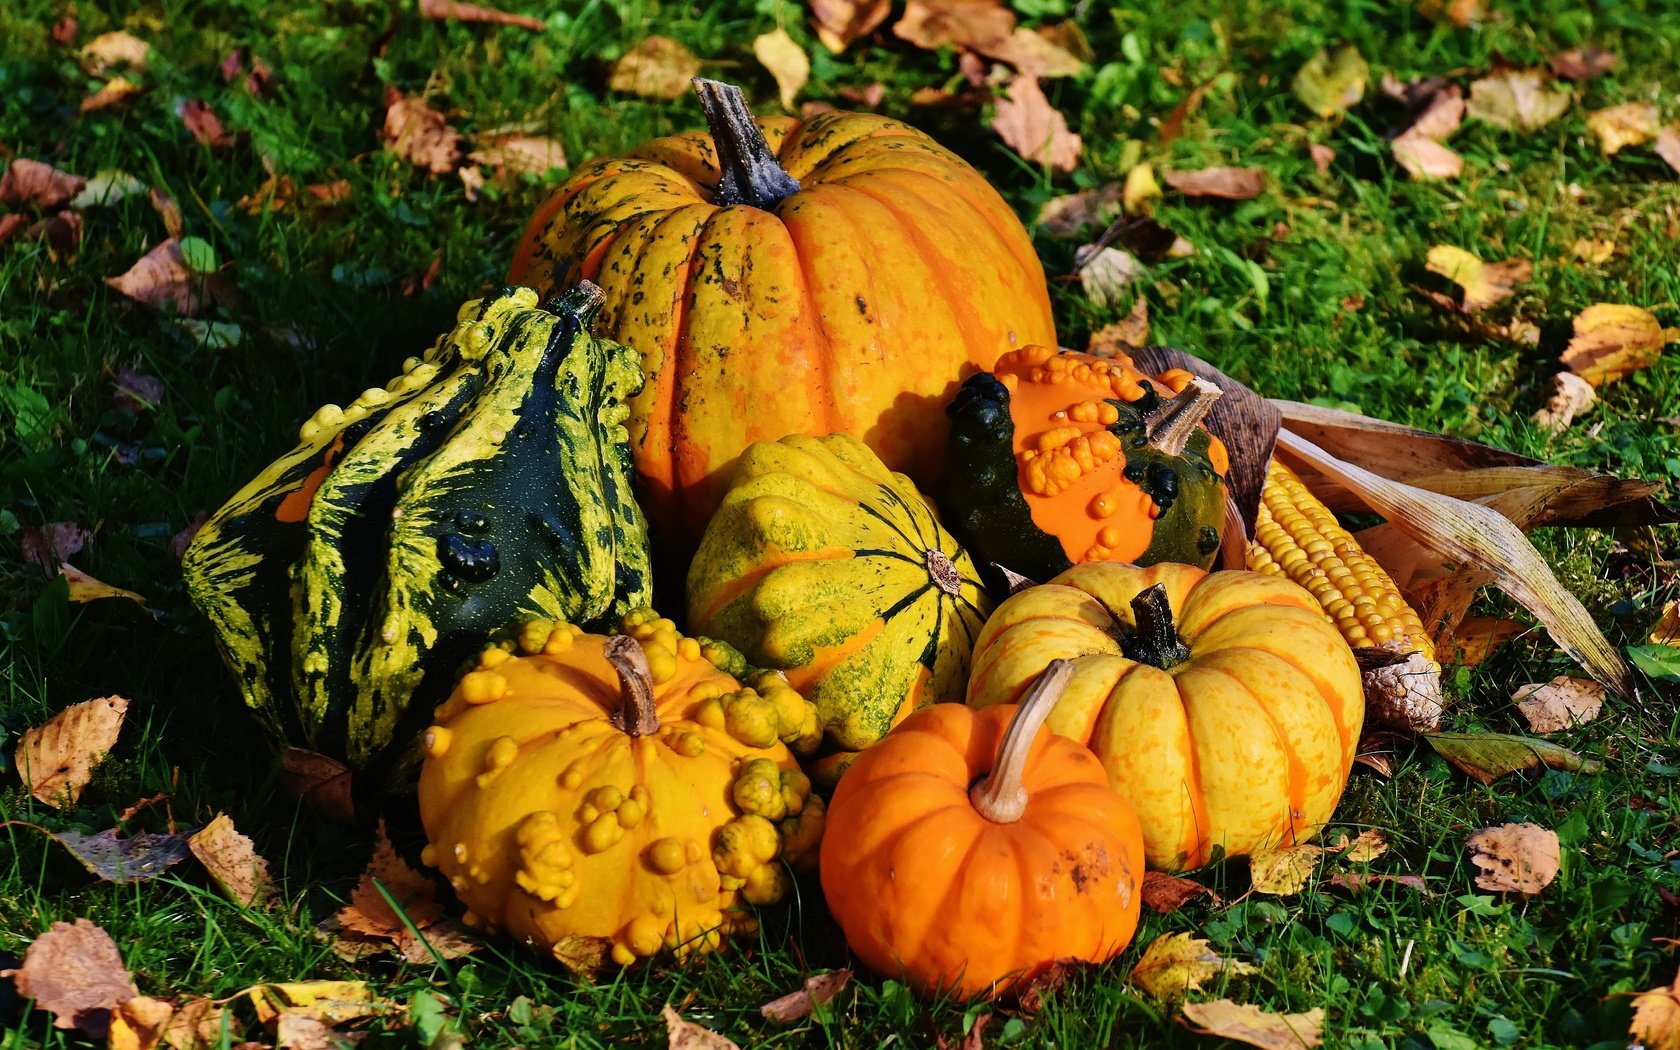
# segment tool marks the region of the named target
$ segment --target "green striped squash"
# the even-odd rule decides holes
[[[276,736],[387,780],[411,759],[413,737],[448,692],[459,666],[480,651],[488,635],[512,621],[535,616],[582,624],[608,623],[651,600],[647,525],[633,498],[624,401],[641,387],[642,374],[634,351],[590,334],[600,292],[586,284],[539,308],[535,291],[516,287],[463,305],[455,328],[384,388],[368,389],[346,407],[327,405],[302,425],[299,444],[233,496],[203,527],[186,553],[183,569],[190,595],[208,617],[247,702]]]

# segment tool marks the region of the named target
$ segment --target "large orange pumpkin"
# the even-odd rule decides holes
[[[978,712],[957,704],[936,704],[914,713],[853,762],[833,794],[820,861],[823,892],[853,951],[876,972],[904,977],[918,992],[968,998],[1005,992],[1064,958],[1102,963],[1128,945],[1139,921],[1142,840],[1131,808],[1109,788],[1101,766],[1087,748],[1040,729],[1074,671],[1070,661],[1056,661],[1021,703]]]
[[[630,433],[646,509],[664,539],[680,554],[689,553],[722,494],[726,469],[749,443],[794,434],[850,433],[868,443],[889,467],[928,485],[943,454],[947,422],[942,410],[960,381],[1015,345],[1055,342],[1043,270],[1017,217],[977,171],[933,140],[901,122],[869,113],[827,112],[801,122],[781,117],[753,121],[737,88],[696,81],[710,130],[661,138],[580,168],[534,215],[515,251],[509,280],[548,291],[591,279],[607,294],[597,332],[641,351],[647,383],[631,403]]]
[[[1073,659],[1075,677],[1047,723],[1055,732],[1089,745],[1103,763],[1115,791],[1131,803],[1140,821],[1150,867],[1171,871],[1197,867],[1211,860],[1216,845],[1228,856],[1309,839],[1329,819],[1351,769],[1365,710],[1360,672],[1350,649],[1309,592],[1284,578],[1239,571],[1209,573],[1171,562],[1145,568],[1113,561],[1075,566],[1044,585],[1021,590],[999,606],[976,641],[967,701],[977,707],[1013,703],[1051,660]]]

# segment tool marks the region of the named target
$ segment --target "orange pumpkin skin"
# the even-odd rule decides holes
[[[805,121],[771,117],[756,122],[775,158],[799,184],[798,191],[764,208],[719,202],[720,174],[712,134],[695,132],[655,139],[620,157],[585,164],[535,213],[515,251],[508,279],[546,292],[589,278],[607,293],[596,331],[640,350],[648,382],[631,402],[631,443],[647,512],[665,541],[689,552],[722,495],[728,466],[749,443],[796,434],[848,433],[865,441],[887,465],[926,486],[938,470],[948,424],[940,409],[967,375],[989,366],[1011,346],[1055,340],[1043,270],[1016,215],[975,169],[907,124],[869,113],[827,112]]]
[[[994,823],[976,810],[969,785],[989,770],[1016,707],[1007,704],[978,712],[957,704],[936,704],[915,713],[855,759],[840,780],[829,809],[820,866],[824,894],[854,953],[876,972],[903,977],[922,995],[995,996],[1040,973],[1058,958],[1103,962],[1126,948],[1139,922],[1142,839],[1130,807],[1108,787],[1104,771],[1089,750],[1053,733],[1042,733],[1032,742],[1022,783],[1029,795],[1024,815],[1012,823]]]
[[[967,702],[978,708],[1013,702],[1051,659],[1073,659],[1075,676],[1047,723],[1055,732],[1090,746],[1104,764],[1114,790],[1130,802],[1141,822],[1149,866],[1171,872],[1208,864],[1216,845],[1228,856],[1310,839],[1332,813],[1351,768],[1365,712],[1360,673],[1349,646],[1326,619],[1310,593],[1287,580],[1248,572],[1215,572],[1169,563],[1143,568],[1121,563],[1103,562],[1075,566],[1046,584],[1020,591],[998,607],[977,640]],[[1127,657],[1120,641],[1136,624],[1131,600],[1161,583],[1189,658],[1167,671]]]

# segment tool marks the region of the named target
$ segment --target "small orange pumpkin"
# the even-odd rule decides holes
[[[835,789],[820,862],[824,894],[852,949],[872,970],[902,977],[921,994],[994,997],[1067,957],[1098,963],[1117,955],[1131,940],[1139,918],[1142,840],[1132,809],[1109,788],[1100,764],[1087,748],[1039,729],[1072,675],[1071,662],[1054,662],[1020,705],[977,711],[955,704],[936,704],[913,714],[855,760]]]
[[[1147,568],[1099,561],[1074,567],[1044,585],[1024,589],[1005,601],[987,622],[975,648],[967,702],[978,708],[1014,702],[1049,660],[1072,659],[1077,669],[1065,696],[1048,721],[1052,731],[1091,747],[1106,768],[1112,787],[1132,805],[1141,823],[1150,867],[1173,872],[1208,864],[1216,845],[1228,856],[1309,839],[1331,815],[1348,777],[1365,713],[1360,673],[1352,652],[1309,592],[1284,578],[1239,571],[1208,573],[1191,566],[1168,563]]]

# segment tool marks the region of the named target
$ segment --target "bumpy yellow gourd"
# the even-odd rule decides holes
[[[815,863],[825,812],[789,748],[812,749],[821,737],[815,710],[778,676],[763,673],[742,684],[743,659],[728,645],[680,636],[671,622],[643,609],[625,617],[621,636],[591,635],[565,623],[532,622],[508,646],[487,649],[442,708],[427,735],[418,798],[429,843],[423,858],[447,877],[479,928],[505,931],[578,970],[593,971],[611,962],[623,965],[669,950],[679,958],[720,948],[728,935],[757,927],[745,904],[766,905],[783,899],[791,884],[786,870]]]

